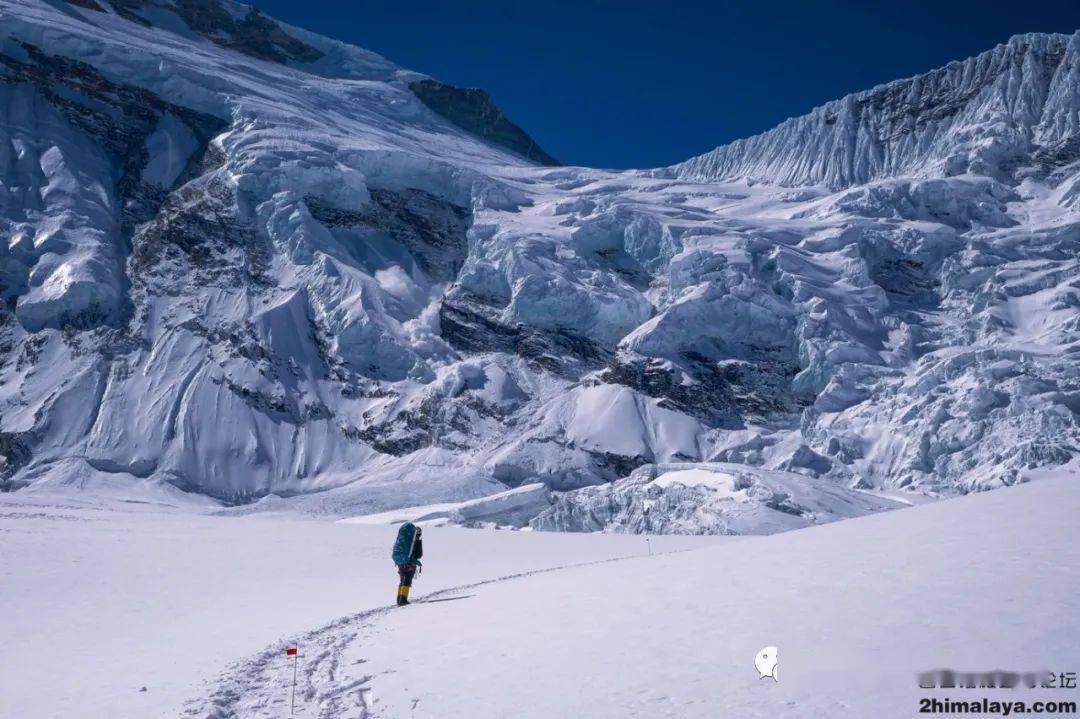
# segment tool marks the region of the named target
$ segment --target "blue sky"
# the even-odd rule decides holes
[[[1021,32],[1072,32],[1080,28],[1080,0],[891,2],[814,0],[810,2],[654,2],[474,1],[443,2],[407,0],[369,2],[257,0],[258,9],[281,20],[379,52],[398,64],[454,84],[486,88],[507,115],[534,136],[545,149],[564,163],[614,168],[659,166],[676,162],[726,142],[760,132],[828,100],[887,81],[916,74],[987,49]]]

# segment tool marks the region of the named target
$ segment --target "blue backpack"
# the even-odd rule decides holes
[[[410,563],[417,532],[416,526],[412,522],[407,522],[400,527],[393,548],[392,556],[393,562],[397,565],[405,565]]]

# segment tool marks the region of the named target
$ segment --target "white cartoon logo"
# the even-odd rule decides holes
[[[761,678],[772,677],[774,681],[778,681],[778,648],[774,646],[769,646],[760,650],[755,657],[754,664]]]

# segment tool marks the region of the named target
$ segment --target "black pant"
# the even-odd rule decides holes
[[[416,571],[416,565],[410,565],[399,565],[397,567],[400,579],[400,583],[404,586],[410,587]]]

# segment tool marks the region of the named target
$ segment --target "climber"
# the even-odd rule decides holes
[[[421,529],[411,522],[407,522],[399,529],[393,549],[392,556],[399,575],[399,583],[397,597],[397,606],[403,606],[409,604],[408,595],[414,575],[421,566],[420,560],[423,554]]]

